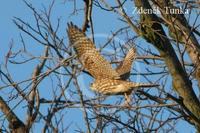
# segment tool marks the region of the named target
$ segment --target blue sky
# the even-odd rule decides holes
[[[14,47],[16,50],[20,48],[21,47],[20,43],[19,34],[20,33],[18,29],[14,24],[12,20],[14,16],[21,18],[26,21],[33,23],[33,18],[32,13],[25,5],[21,0],[2,0],[0,4],[0,14],[1,18],[0,23],[0,62],[1,64],[4,60],[7,52],[8,51],[10,42],[14,41]],[[72,3],[63,5],[62,0],[57,0],[53,11],[52,22],[55,23],[57,18],[61,16],[62,16],[61,24],[61,28],[59,32],[60,36],[64,36],[65,42],[67,42],[66,31],[66,22],[72,21],[76,24],[80,26],[81,26],[83,17],[81,13],[76,16],[72,16],[74,17],[67,16],[72,9]],[[123,24],[119,21],[114,22],[112,21],[117,19],[117,18],[115,14],[109,13],[104,11],[105,13],[101,12],[100,14],[100,9],[94,8],[93,17],[94,29],[95,33],[104,34],[108,34],[108,35],[113,31],[114,31],[116,27],[119,27]],[[14,76],[17,81],[23,80],[30,76],[30,71],[28,71],[33,69],[34,65],[30,64],[26,69],[23,67],[19,67],[9,66],[9,67]],[[181,122],[178,126],[179,132],[183,131],[188,133],[190,132],[194,132],[194,128],[188,124],[184,122]],[[43,0],[42,2],[38,0],[29,0],[36,8],[37,9],[42,9],[42,4],[48,7],[49,3],[50,0]],[[30,50],[40,54],[43,49],[39,49],[33,45],[36,42],[29,40],[30,39],[26,36],[25,36],[25,40],[30,44],[29,46]],[[69,114],[68,115],[72,117],[69,119],[74,119],[74,121],[78,120],[82,117],[81,116],[80,110],[74,110],[72,111],[68,110]],[[19,108],[15,110],[20,117],[21,118],[23,118],[23,114]],[[83,6],[81,1],[78,5],[79,6]],[[101,42],[97,40],[97,44]],[[127,10],[132,10],[128,8],[127,6]],[[142,41],[138,41],[142,43],[144,42]],[[1,83],[0,81],[0,85],[1,87]],[[40,127],[39,125],[36,126]],[[39,129],[41,128],[36,128]]]

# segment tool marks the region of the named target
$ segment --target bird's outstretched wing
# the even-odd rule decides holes
[[[130,48],[124,59],[122,62],[121,61],[119,65],[116,69],[117,73],[119,74],[121,79],[123,80],[127,80],[129,78],[132,65],[134,60],[135,60],[136,56],[136,50],[135,48],[131,48],[131,50]]]
[[[77,54],[80,61],[85,69],[96,79],[101,79],[105,78],[112,79],[119,79],[120,77],[118,73],[113,69],[111,65],[100,53],[95,47],[95,46],[91,40],[76,26],[71,23],[69,24],[68,25],[68,29],[67,31],[69,39],[71,44],[74,48]]]

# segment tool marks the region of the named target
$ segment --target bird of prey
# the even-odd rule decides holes
[[[79,60],[83,66],[84,69],[89,72],[92,77],[94,78],[94,82],[93,83],[92,82],[90,87],[92,90],[102,94],[109,95],[122,95],[129,92],[132,92],[132,90],[142,87],[154,87],[159,86],[155,84],[137,83],[126,81],[126,80],[129,76],[131,68],[132,63],[135,58],[136,54],[135,48],[131,48],[128,53],[125,57],[124,59],[117,68],[118,69],[113,69],[111,64],[104,58],[96,48],[92,41],[88,38],[84,32],[72,23],[68,23],[68,27],[67,31],[69,39],[71,45],[74,49],[76,53]]]

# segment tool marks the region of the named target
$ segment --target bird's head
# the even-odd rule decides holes
[[[95,83],[91,83],[90,86],[91,90],[96,90],[96,84]]]

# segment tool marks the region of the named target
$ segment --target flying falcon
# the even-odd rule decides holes
[[[68,27],[67,31],[70,43],[73,47],[77,55],[79,60],[83,66],[86,71],[90,73],[90,75],[94,78],[94,82],[92,83],[91,83],[90,87],[92,90],[105,95],[122,95],[127,93],[129,94],[135,89],[142,87],[155,87],[159,85],[153,84],[137,83],[126,81],[126,80],[129,76],[131,68],[132,63],[135,58],[136,54],[136,52],[135,48],[131,48],[127,54],[124,59],[117,68],[118,69],[113,69],[111,64],[104,58],[96,48],[92,41],[88,38],[84,32],[72,23],[68,23]],[[127,97],[126,94],[125,97]]]

